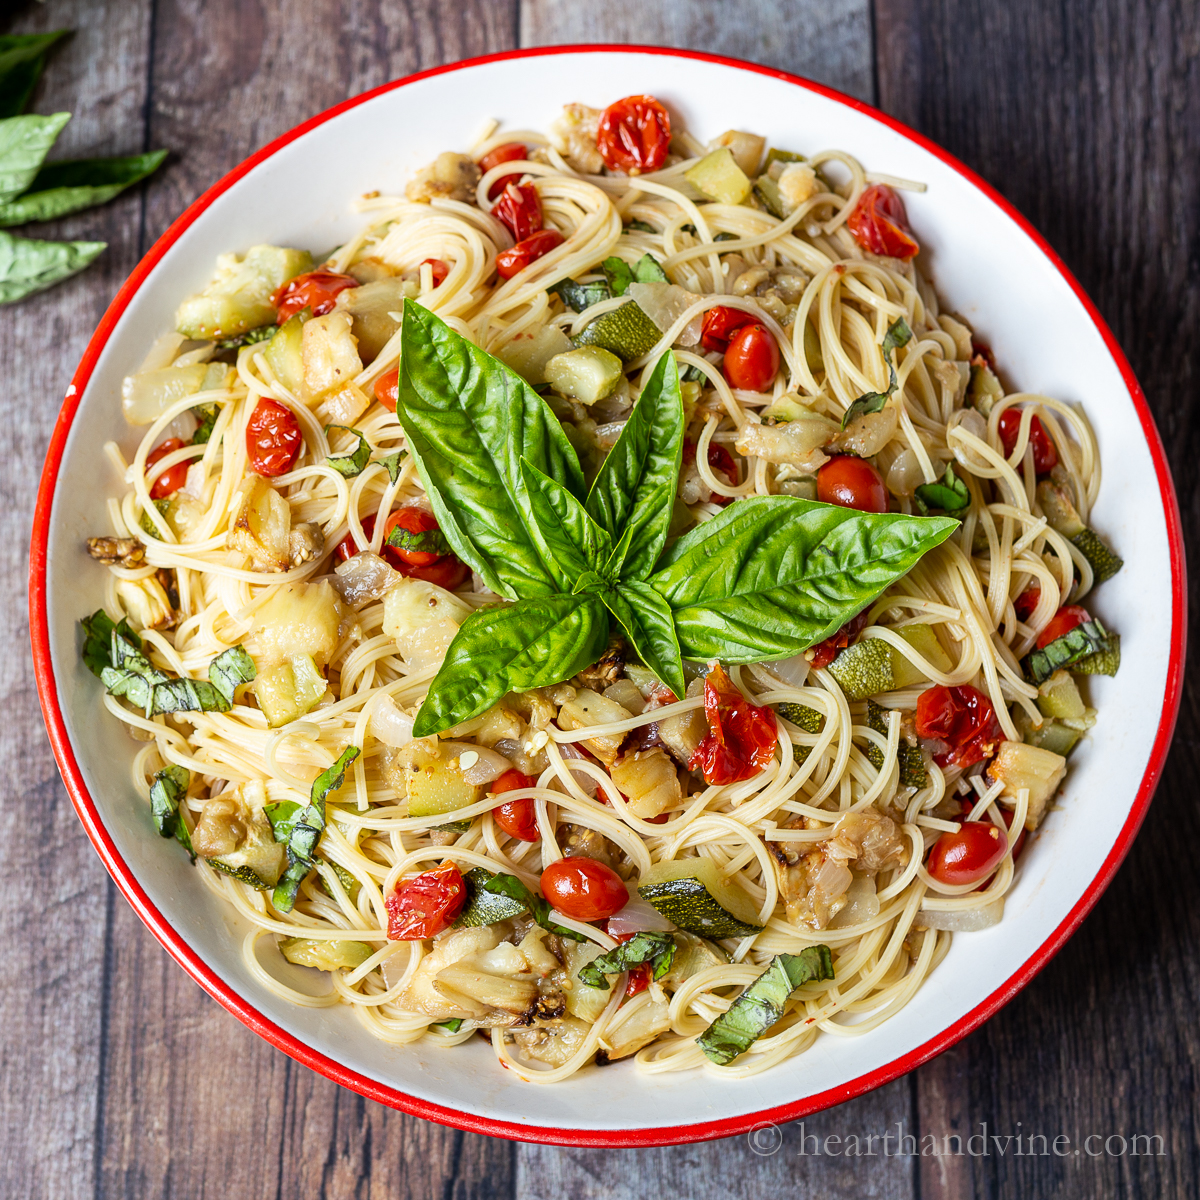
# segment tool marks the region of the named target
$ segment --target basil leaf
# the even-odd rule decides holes
[[[892,393],[892,387],[886,391],[866,393],[855,399],[845,411],[842,421],[842,428],[845,429],[851,422],[864,415],[881,411]]]
[[[682,456],[684,417],[677,365],[670,351],[658,360],[615,445],[606,457],[588,495],[586,505],[588,513],[615,540],[628,532],[627,549],[612,569],[620,571],[622,579],[644,579],[652,572],[665,544],[672,515]]]
[[[900,317],[889,326],[881,346],[882,352],[886,360],[891,364],[891,356],[894,351],[906,345],[911,339],[912,333],[904,318]]]
[[[468,617],[454,638],[413,725],[415,738],[435,733],[478,715],[508,693],[561,682],[599,659],[607,647],[609,622],[604,605],[594,596],[555,595],[532,598],[511,605],[480,610]]]
[[[84,641],[81,656],[88,667],[98,678],[104,669],[114,665],[112,658],[113,637],[114,633],[139,652],[141,648],[141,640],[129,626],[126,618],[115,624],[103,609],[80,621],[84,634]]]
[[[180,802],[185,797],[190,781],[190,772],[180,765],[171,764],[156,772],[150,790],[151,811],[155,826],[162,837],[169,838],[175,835],[176,826],[180,819],[178,813]]]
[[[479,573],[487,587],[508,599],[556,593],[555,575],[542,560],[528,513],[528,502],[520,468],[522,458],[579,497],[584,493],[580,463],[560,424],[546,404],[520,376],[458,334],[425,309],[405,299],[397,413],[440,526],[457,556]]]
[[[280,328],[276,323],[256,327],[238,335],[218,340],[216,344],[218,350],[225,351],[240,349],[242,346],[256,344],[270,340]]]
[[[256,677],[256,668],[253,660],[241,644],[222,652],[211,661],[208,671],[210,682],[223,699],[227,710],[232,705],[236,689],[240,684],[252,682]]]
[[[927,514],[932,509],[940,509],[950,514],[960,512],[970,506],[970,494],[965,482],[957,477],[952,464],[948,464],[944,476],[940,482],[919,485],[915,490],[914,497],[922,514]]]
[[[198,426],[192,437],[192,445],[207,444],[211,437],[220,409],[216,403],[195,406],[191,411],[198,421]]]
[[[522,469],[534,526],[542,541],[544,556],[557,573],[563,591],[573,591],[584,573],[602,570],[611,558],[613,547],[608,534],[596,524],[580,502],[565,488],[536,469],[526,460],[522,460]]]
[[[602,269],[608,282],[611,296],[616,297],[625,295],[630,284],[635,281],[634,271],[625,261],[618,257],[612,256],[603,260]]]
[[[326,464],[345,477],[353,478],[362,473],[370,459],[371,447],[363,433],[356,428],[332,424],[324,427],[327,437],[331,430],[337,429],[354,435],[358,440],[356,448],[352,452],[326,456]]]
[[[105,242],[53,242],[22,238],[0,231],[0,304],[12,303],[51,286],[85,269],[107,247]]]
[[[64,126],[71,118],[71,113],[62,112],[44,116],[33,114],[11,117],[0,122],[0,205],[6,204],[27,190],[33,181],[46,155]]]
[[[407,452],[398,450],[376,461],[386,469],[391,483],[397,483],[403,464],[407,457]]]
[[[538,925],[559,936],[582,942],[588,940],[585,936],[553,921],[550,917],[551,908],[547,901],[533,892],[518,878],[511,875],[501,873],[494,875],[482,888],[487,892],[506,896],[525,905],[533,916]]]
[[[48,221],[105,203],[155,171],[168,154],[166,150],[119,158],[80,160],[51,163],[41,168],[24,194],[0,206],[0,226],[11,226],[33,221]]]
[[[684,658],[741,663],[790,656],[833,634],[959,526],[953,519],[867,513],[787,496],[748,497],[683,536],[666,553],[661,568],[648,582],[665,597],[673,612],[680,645]]]
[[[606,591],[600,596],[619,623],[639,657],[679,699],[687,693],[680,648],[670,607],[659,593],[647,583],[635,581],[621,582],[616,591]]]
[[[463,1023],[464,1018],[451,1018],[446,1020],[433,1022],[433,1026],[445,1028],[448,1032],[452,1034],[456,1033],[460,1030]]]
[[[57,30],[50,33],[0,36],[0,118],[16,117],[23,112],[44,69],[46,53],[54,43],[69,34],[71,30]]]
[[[206,711],[228,711],[229,705],[211,682],[182,677],[175,679],[168,679],[154,686],[149,716],[182,712]]]
[[[677,947],[675,940],[668,932],[638,932],[629,940],[606,952],[582,967],[576,975],[588,987],[606,990],[611,986],[605,975],[618,973],[646,962],[652,964],[652,978],[658,981],[670,971]]]
[[[587,283],[581,283],[571,279],[565,279],[547,288],[548,292],[559,296],[566,306],[579,313],[592,305],[611,297],[611,291],[607,281],[595,281]]]
[[[636,231],[638,232],[655,233],[656,231],[654,227],[648,223],[639,219],[635,219],[628,222],[624,227],[624,232],[628,233]]]
[[[644,283],[657,282],[670,282],[662,266],[652,254],[646,252],[635,266],[634,271],[636,282]]]
[[[415,532],[397,525],[391,529],[386,540],[386,545],[403,551],[434,554],[439,556],[447,554],[451,548],[439,529],[434,529]]]
[[[300,813],[304,811],[305,806],[293,801],[282,801],[272,804],[266,805],[264,811],[271,826],[276,843],[286,844],[289,840]]]
[[[910,341],[913,334],[902,316],[890,325],[881,344],[881,350],[889,370],[890,382],[886,391],[881,393],[867,393],[857,398],[847,409],[842,420],[843,429],[860,416],[881,411],[887,400],[899,386],[892,358],[893,352]]]

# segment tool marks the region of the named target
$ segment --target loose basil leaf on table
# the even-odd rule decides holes
[[[585,489],[580,464],[560,424],[546,404],[520,376],[458,334],[425,309],[406,298],[404,305],[398,415],[439,524],[458,557],[478,572],[491,591],[508,598],[553,594],[559,590],[552,570],[543,561],[528,511],[529,503],[520,468],[522,458],[581,499]]]
[[[12,226],[33,221],[47,221],[105,203],[155,171],[168,154],[161,150],[127,157],[65,161],[42,165],[25,193],[0,206],[0,226]]]
[[[684,658],[742,663],[789,656],[833,634],[959,527],[955,519],[867,513],[787,496],[747,497],[683,536],[667,551],[660,570],[648,580],[670,605]]]
[[[659,593],[646,582],[628,581],[601,593],[602,600],[619,623],[638,656],[680,700],[686,693],[686,682],[683,672],[681,652],[670,607]]]
[[[450,645],[414,723],[413,737],[425,736],[474,717],[499,701],[508,691],[522,691],[563,681],[597,660],[607,647],[609,622],[604,605],[593,595],[548,595],[478,611],[466,619]]]
[[[49,287],[85,269],[107,247],[105,242],[53,242],[22,238],[0,231],[0,304],[12,303]]]
[[[0,204],[5,204],[27,190],[37,174],[48,152],[62,129],[71,117],[70,113],[61,112],[48,115],[29,114],[13,117],[0,121]]]
[[[581,576],[590,571],[602,571],[610,561],[613,549],[610,537],[589,515],[582,503],[563,486],[545,475],[526,460],[522,460],[523,478],[528,496],[534,529],[540,538],[546,561],[552,565],[561,591],[574,591]]]
[[[10,35],[0,36],[0,118],[12,118],[24,112],[44,68],[46,53],[54,44],[68,34],[71,30],[58,30],[43,34]]]

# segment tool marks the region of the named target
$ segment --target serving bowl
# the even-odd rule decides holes
[[[1185,577],[1176,500],[1157,433],[1130,367],[1094,307],[1047,245],[1005,201],[944,151],[863,103],[778,71],[703,54],[637,47],[559,47],[480,58],[402,79],[328,110],[266,146],[205,193],[161,237],[122,287],[93,336],[61,408],[39,492],[31,553],[30,613],[35,665],[45,719],[60,769],[86,831],[122,892],[161,943],[197,982],[252,1029],[304,1064],[373,1099],[449,1125],[525,1140],[601,1145],[665,1144],[725,1136],[765,1123],[791,1120],[885,1083],[954,1043],[1005,1004],[1065,942],[1107,886],[1143,819],[1166,754],[1179,702],[1185,632]],[[825,1035],[805,1054],[743,1081],[709,1070],[650,1075],[629,1064],[579,1075],[551,1087],[525,1083],[500,1068],[482,1040],[451,1048],[384,1045],[368,1034],[346,1008],[297,1009],[268,992],[245,970],[240,952],[247,929],[158,838],[128,780],[136,746],[102,707],[98,686],[78,657],[78,619],[101,605],[104,573],[89,566],[83,544],[119,483],[99,448],[109,438],[131,451],[137,437],[120,416],[121,379],[136,368],[182,298],[208,281],[216,255],[263,241],[316,248],[338,245],[362,224],[349,202],[367,190],[398,191],[415,170],[446,148],[465,148],[488,116],[511,128],[544,128],[566,101],[599,105],[641,91],[659,96],[703,140],[731,127],[754,130],[774,144],[809,152],[834,147],[853,153],[870,170],[926,182],[928,191],[906,197],[910,218],[944,306],[967,317],[1017,387],[1085,404],[1103,455],[1104,480],[1093,520],[1125,558],[1125,569],[1095,594],[1095,611],[1123,636],[1120,678],[1092,680],[1098,724],[1076,754],[1060,800],[1024,854],[1000,924],[985,932],[957,935],[948,956],[907,1007],[870,1033],[849,1039]]]

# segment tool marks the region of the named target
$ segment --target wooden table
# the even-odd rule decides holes
[[[2,560],[9,619],[0,630],[5,702],[0,738],[6,793],[0,816],[2,1094],[0,1098],[0,1194],[6,1197],[219,1197],[611,1198],[800,1195],[903,1198],[1200,1196],[1200,892],[1196,698],[1188,695],[1165,777],[1142,834],[1116,880],[1072,942],[1006,1010],[954,1049],[902,1080],[805,1122],[805,1135],[915,1134],[1044,1133],[1053,1136],[1161,1134],[1163,1155],[920,1157],[885,1156],[878,1136],[864,1157],[816,1155],[794,1126],[775,1155],[756,1155],[743,1138],[697,1146],[624,1152],[527,1146],[456,1132],[372,1104],[295,1064],[227,1015],[168,959],[110,883],[75,817],[47,747],[30,667],[26,610],[26,550],[35,489],[57,405],[95,323],[136,260],[191,199],[249,153],[307,116],[362,90],[434,64],[522,45],[573,42],[644,42],[703,48],[783,67],[861,96],[926,132],[994,184],[1050,239],[1110,321],[1148,394],[1174,466],[1185,522],[1198,529],[1200,292],[1200,6],[1180,0],[767,0],[456,0],[47,0],[0,20],[3,33],[71,27],[79,32],[54,55],[34,107],[75,112],[59,146],[76,154],[117,154],[170,146],[170,164],[148,185],[99,210],[62,221],[61,235],[108,240],[109,251],[84,276],[0,314],[4,374]]]

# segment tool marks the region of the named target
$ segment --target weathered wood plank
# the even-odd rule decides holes
[[[1200,12],[1179,0],[1105,0],[1089,5],[949,3],[944,0],[875,0],[880,103],[962,157],[1026,213],[1066,260],[1112,325],[1145,389],[1173,463],[1188,540],[1193,547],[1200,532],[1195,346],[1200,333],[1200,259],[1200,89],[1197,73]],[[984,1120],[993,1132],[1067,1134],[1072,1140],[1066,1156],[1011,1156],[921,1162],[922,1197],[992,1196],[1057,1197],[1196,1195],[1200,1189],[1196,1088],[1200,1035],[1194,1016],[1200,985],[1200,882],[1178,852],[1200,834],[1195,796],[1197,704],[1189,695],[1155,804],[1128,861],[1080,933],[1024,994],[955,1053],[918,1073],[921,1126],[936,1134],[975,1132]],[[1128,1139],[1135,1134],[1162,1136],[1166,1153],[1091,1155],[1074,1153],[1089,1134]]]
[[[49,434],[75,365],[106,304],[136,260],[140,200],[129,194],[94,212],[19,231],[33,237],[103,239],[110,247],[85,274],[15,306],[0,309],[0,360],[5,364],[4,420],[0,422],[0,568],[7,618],[0,626],[0,656],[5,664],[5,719],[0,725],[0,759],[8,789],[0,813],[0,872],[6,901],[0,908],[0,939],[6,947],[6,966],[0,977],[0,1054],[6,1084],[0,1092],[0,1171],[6,1196],[74,1197],[92,1188],[103,1004],[106,911],[114,893],[77,820],[52,759],[39,712],[29,653],[27,606],[28,539],[34,499]],[[55,0],[6,12],[3,32],[26,33],[68,27],[78,32],[55,50],[32,106],[33,112],[73,111],[52,157],[136,152],[142,149],[150,2],[92,3]]]
[[[329,1196],[422,1197],[445,1195],[483,1200],[511,1194],[511,1147],[503,1142],[445,1129],[372,1104],[288,1060],[219,1008],[171,963],[128,907],[118,900],[112,922],[113,961],[108,983],[109,1022],[101,1128],[99,1195],[129,1197]],[[505,4],[413,5],[403,12],[386,3],[285,5],[228,1],[160,0],[156,10],[149,138],[177,152],[148,195],[143,249],[201,191],[256,148],[308,116],[350,95],[414,70],[511,45],[516,20]]]

